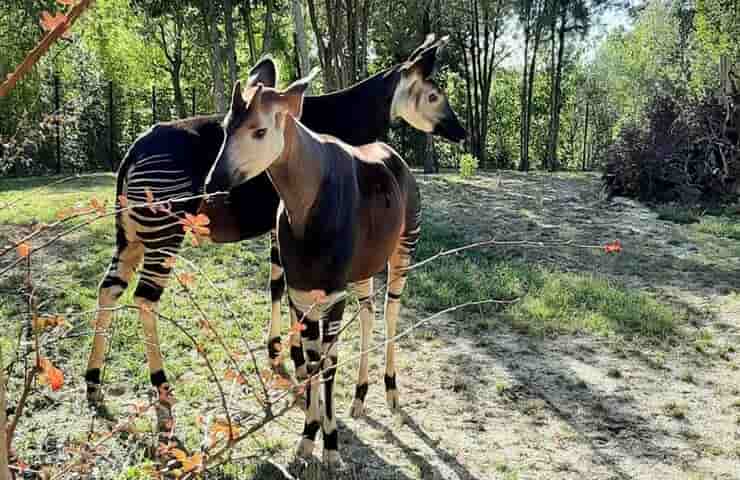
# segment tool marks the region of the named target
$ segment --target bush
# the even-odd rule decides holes
[[[472,154],[466,153],[461,156],[459,163],[459,173],[461,178],[470,178],[476,175],[478,165],[478,160]]]
[[[645,121],[626,125],[607,153],[607,166],[604,178],[609,194],[633,197],[648,201],[693,203],[699,201],[723,200],[736,194],[740,183],[740,141],[737,134],[740,122],[740,95],[736,95],[727,109],[717,98],[709,96],[704,99],[683,104],[669,97],[656,97],[648,107]]]

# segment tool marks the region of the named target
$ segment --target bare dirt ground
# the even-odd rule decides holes
[[[580,335],[536,338],[518,333],[502,322],[492,331],[475,330],[458,315],[435,321],[422,338],[414,337],[402,342],[400,382],[406,418],[402,427],[389,413],[384,402],[380,368],[374,370],[367,418],[354,421],[345,417],[340,434],[344,455],[357,478],[481,480],[502,479],[740,479],[740,362],[735,349],[740,348],[740,258],[737,242],[699,235],[686,226],[658,220],[656,213],[632,200],[603,198],[597,177],[504,174],[484,176],[464,182],[446,177],[420,177],[426,208],[445,213],[470,242],[485,239],[571,240],[585,244],[619,238],[626,249],[618,260],[596,258],[576,249],[537,249],[514,253],[561,269],[605,275],[633,288],[644,289],[675,305],[677,315],[685,316],[678,339],[652,343]],[[352,368],[342,373],[353,376]]]

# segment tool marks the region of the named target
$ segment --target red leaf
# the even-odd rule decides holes
[[[622,246],[620,241],[618,240],[614,240],[613,242],[609,243],[604,246],[604,249],[606,253],[618,253],[622,251]]]
[[[66,30],[67,16],[61,13],[57,13],[53,16],[47,11],[43,11],[41,17],[40,24],[43,30],[47,32],[51,31],[55,29],[60,25],[64,25],[64,29]],[[66,32],[62,34],[62,38],[69,38],[69,33]]]
[[[53,391],[58,391],[64,385],[64,376],[62,371],[54,366],[49,359],[43,358],[39,358],[39,364],[38,366],[41,371],[39,378],[40,383],[49,385]]]

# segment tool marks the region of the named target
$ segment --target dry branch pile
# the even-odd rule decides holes
[[[681,105],[673,98],[657,97],[649,107],[645,123],[626,126],[609,150],[604,180],[609,194],[639,198],[643,200],[664,202],[675,201],[694,203],[698,201],[714,201],[735,197],[740,191],[740,91],[733,85],[732,94],[724,98],[709,95],[697,103]]]

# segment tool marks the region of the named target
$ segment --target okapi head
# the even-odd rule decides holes
[[[413,127],[421,131],[441,136],[453,142],[460,142],[468,135],[450,106],[444,91],[430,79],[434,73],[437,53],[449,40],[448,36],[443,37],[435,42],[433,33],[427,37],[425,42],[412,53],[407,61],[399,67],[401,77],[394,94],[391,109],[391,116],[402,118]]]
[[[241,83],[237,81],[233,90],[231,107],[224,121],[226,136],[220,152],[206,182],[206,193],[226,191],[264,172],[282,154],[285,144],[284,134],[287,114],[300,120],[304,94],[317,70],[314,70],[309,77],[296,81],[284,90],[276,90],[273,85],[267,85],[251,77],[242,91]]]

